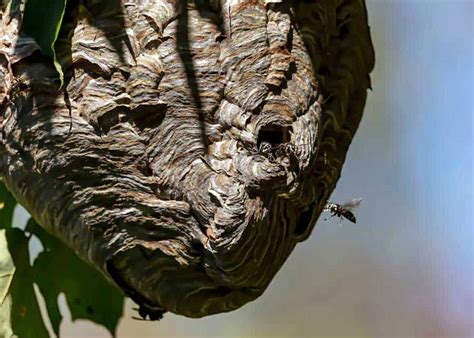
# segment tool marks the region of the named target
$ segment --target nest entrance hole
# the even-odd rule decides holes
[[[261,147],[260,146],[262,142],[269,142],[272,146],[276,146],[280,144],[286,143],[290,141],[292,128],[291,126],[268,125],[261,128],[258,134],[257,143],[257,147]]]

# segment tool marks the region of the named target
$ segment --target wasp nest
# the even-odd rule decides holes
[[[340,174],[345,155],[361,117],[374,58],[363,1],[342,0],[300,1],[218,0],[189,2],[176,0],[116,1],[85,0],[82,4],[68,7],[56,48],[66,79],[61,89],[52,62],[42,56],[34,40],[18,32],[23,6],[5,9],[0,24],[1,135],[0,146],[0,174],[17,198],[47,230],[59,237],[142,306],[142,312],[156,318],[164,310],[192,317],[233,310],[261,295],[298,242],[308,237]]]

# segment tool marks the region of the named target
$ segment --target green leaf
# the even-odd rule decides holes
[[[0,230],[0,337],[11,337],[13,333],[10,322],[11,306],[11,298],[9,294],[10,287],[15,271],[13,260],[8,250],[6,235],[6,230]]]
[[[1,181],[0,183],[0,229],[10,228],[14,209],[16,204],[16,200],[14,198]]]
[[[11,298],[11,324],[14,334],[21,338],[26,337],[45,338],[49,338],[48,332],[43,322],[33,286],[33,280],[32,269],[30,265],[28,246],[29,238],[27,238],[22,230],[14,228],[6,230],[6,241],[9,247],[5,249],[5,243],[0,248],[1,254],[5,257],[5,250],[9,251],[15,267],[15,272],[9,290]]]
[[[57,303],[57,299],[60,293],[64,292],[73,320],[80,319],[88,319],[104,326],[115,336],[116,328],[123,311],[124,295],[116,288],[107,282],[101,274],[76,256],[73,251],[40,227],[31,219],[27,226],[27,230],[38,236],[44,246],[44,250],[35,261],[33,267],[35,279],[45,300],[54,331],[58,334],[60,323],[62,319]]]
[[[9,293],[0,306],[0,337],[4,337],[8,338],[13,337],[13,332],[11,326],[11,320],[10,316],[11,312],[11,295],[10,297]]]
[[[64,75],[56,56],[55,43],[58,37],[65,11],[67,0],[26,0],[22,26],[22,31],[33,38],[34,38],[40,47],[43,54],[51,58],[59,75],[61,86],[63,85]]]

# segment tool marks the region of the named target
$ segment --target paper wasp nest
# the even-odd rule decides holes
[[[307,238],[338,179],[347,150],[361,118],[374,59],[364,1],[268,1],[246,0],[195,2],[163,0],[137,1],[93,1],[67,10],[57,47],[66,80],[61,90],[52,62],[41,55],[33,39],[17,33],[22,9],[6,10],[0,28],[0,78],[3,82],[0,95],[2,135],[0,147],[2,177],[18,199],[46,229],[62,239],[149,312],[169,311],[194,318],[235,309],[261,295],[297,243]]]

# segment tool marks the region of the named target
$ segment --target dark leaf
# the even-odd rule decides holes
[[[39,226],[31,219],[27,226],[27,230],[35,234],[41,241],[45,250],[36,259],[33,267],[35,279],[45,299],[49,315],[55,332],[59,333],[59,326],[62,319],[57,303],[57,299],[60,293],[64,292],[73,319],[87,319],[104,326],[115,336],[116,327],[123,311],[124,295],[117,289],[106,281],[104,277],[96,270],[77,257],[74,252]]]
[[[6,237],[9,248],[1,247],[0,250],[5,258],[6,248],[10,253],[16,270],[15,270],[9,290],[11,298],[11,324],[14,334],[20,337],[48,338],[49,334],[43,322],[33,286],[33,276],[29,258],[28,244],[29,240],[22,230],[13,228],[6,230]]]
[[[67,0],[50,0],[46,1],[42,0],[26,0],[22,26],[22,31],[28,35],[34,38],[40,47],[43,54],[52,58],[55,67],[59,75],[62,86],[64,76],[60,65],[56,56],[55,45],[61,26],[66,6]]]

